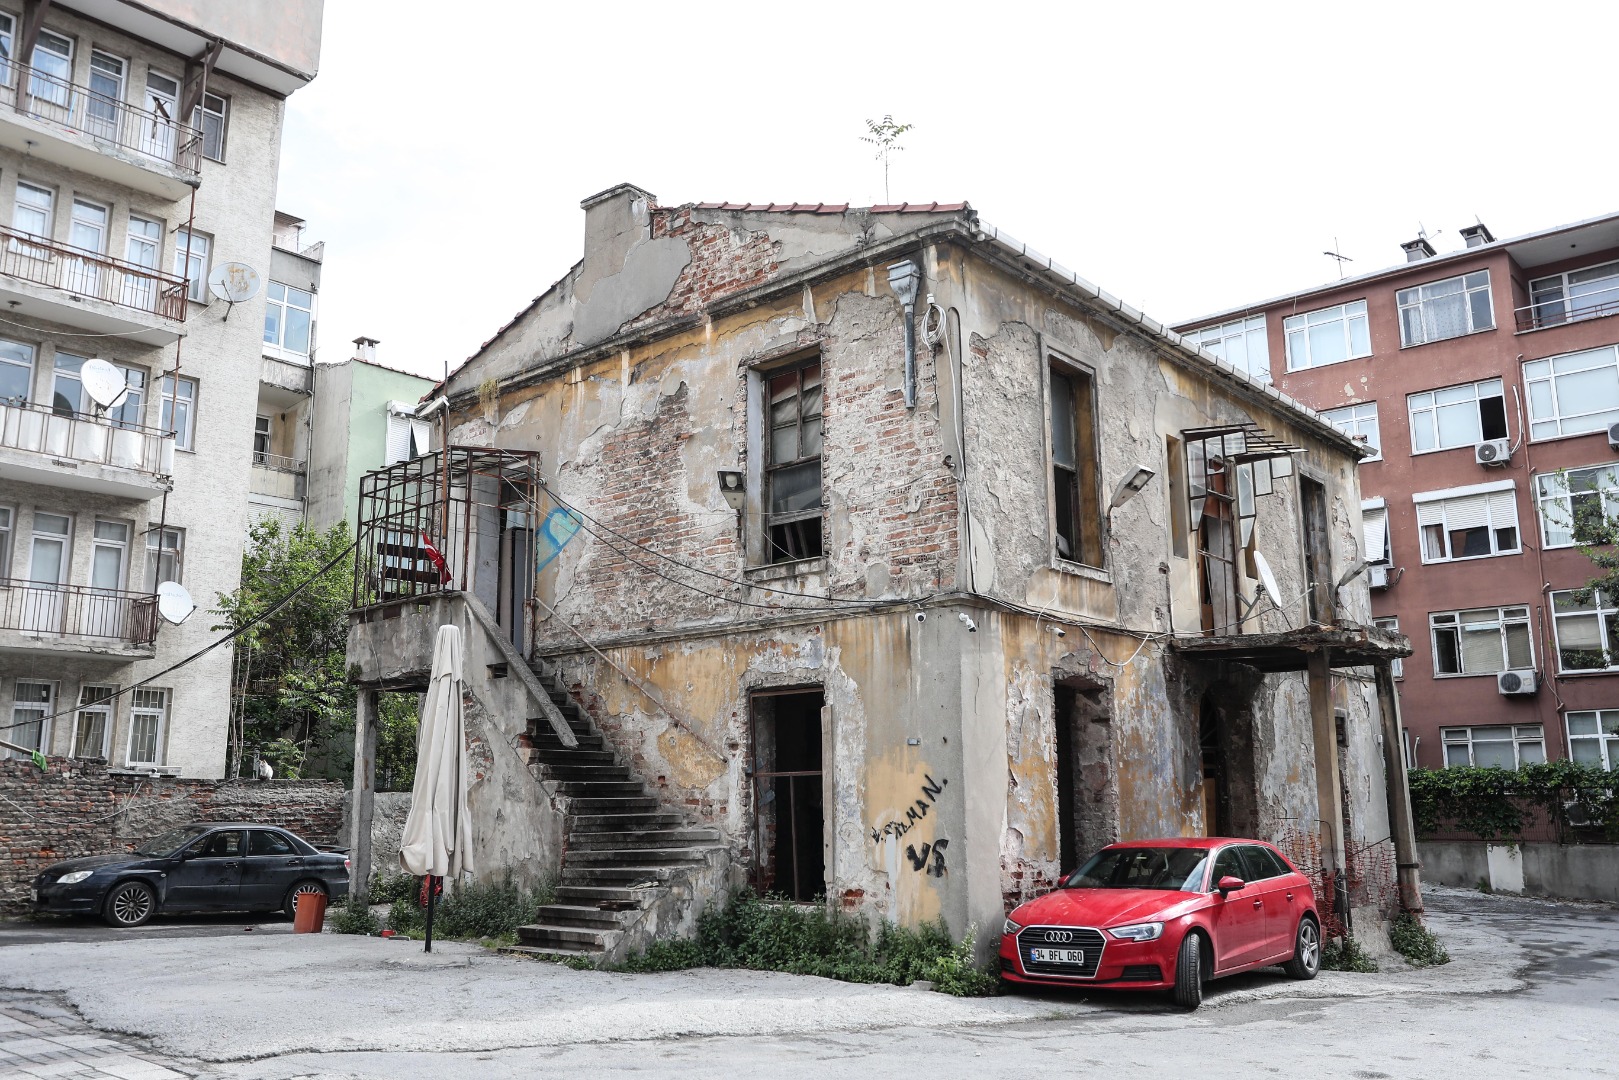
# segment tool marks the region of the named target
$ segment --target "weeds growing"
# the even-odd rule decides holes
[[[1376,963],[1362,948],[1354,938],[1348,936],[1328,941],[1322,951],[1321,967],[1325,970],[1354,972],[1359,973],[1375,973],[1379,970]]]
[[[1434,933],[1430,930],[1413,914],[1403,913],[1395,919],[1390,928],[1390,937],[1393,947],[1415,967],[1446,965],[1451,959],[1446,949]]]
[[[367,935],[376,933],[380,928],[379,922],[366,905],[351,901],[338,908],[332,919],[332,928],[337,934]]]
[[[516,928],[534,921],[541,906],[554,902],[554,886],[524,889],[509,874],[499,881],[465,884],[444,891],[435,904],[434,938],[473,940],[493,939],[498,941],[515,940]],[[425,935],[426,909],[420,906],[420,879],[407,879],[416,883],[409,893],[394,899],[387,918],[387,928],[411,938]]]

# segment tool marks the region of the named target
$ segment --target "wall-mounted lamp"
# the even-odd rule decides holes
[[[1117,508],[1125,503],[1146,486],[1155,475],[1155,470],[1144,466],[1138,466],[1133,473],[1122,480],[1114,490],[1109,506],[1110,511]]]
[[[916,264],[908,260],[889,265],[887,269],[889,286],[901,303],[904,310],[904,344],[905,358],[904,381],[904,399],[907,409],[914,408],[916,404],[916,352],[914,322],[915,306],[922,274]]]
[[[739,513],[744,509],[746,496],[744,481],[744,474],[738,470],[722,470],[718,471],[717,475],[720,490],[728,506]]]

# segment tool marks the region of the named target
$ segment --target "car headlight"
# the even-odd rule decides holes
[[[1145,922],[1108,929],[1109,933],[1116,938],[1133,941],[1148,941],[1158,939],[1163,933],[1163,922]]]
[[[93,872],[89,870],[82,870],[68,873],[57,880],[59,884],[65,884],[69,885],[81,882],[91,877]]]
[[[1010,935],[1016,935],[1023,927],[1008,917],[1005,920],[1003,926],[1003,934]]]

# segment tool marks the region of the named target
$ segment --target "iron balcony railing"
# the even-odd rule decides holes
[[[34,403],[0,399],[0,447],[33,452],[55,460],[98,464],[136,471],[161,480],[173,474],[173,433],[82,414],[68,414]]]
[[[1533,303],[1515,309],[1516,326],[1519,331],[1536,329],[1619,313],[1619,282],[1604,288],[1544,296]]]
[[[12,630],[34,635],[73,636],[112,640],[132,645],[148,645],[155,641],[158,623],[157,596],[150,594],[14,579],[0,579],[0,630]]]
[[[174,167],[194,177],[200,174],[202,131],[162,113],[133,105],[16,61],[0,60],[0,104],[17,112],[68,128],[95,141],[111,144]]]
[[[249,490],[251,494],[299,501],[305,497],[306,463],[295,458],[254,451]]]
[[[155,270],[0,225],[0,273],[60,290],[79,297],[90,297],[176,321],[184,321],[187,311],[186,281]]]

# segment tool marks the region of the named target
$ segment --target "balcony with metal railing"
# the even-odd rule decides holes
[[[123,662],[152,656],[158,627],[157,596],[150,594],[17,579],[0,579],[0,651],[71,657],[103,656]]]
[[[254,451],[249,490],[251,495],[301,504],[305,496],[306,462],[295,458],[263,452]]]
[[[1619,274],[1585,286],[1576,284],[1537,295],[1534,302],[1515,309],[1516,328],[1519,332],[1545,328],[1595,318],[1619,314]]]
[[[173,465],[174,440],[171,433],[92,415],[63,413],[42,405],[0,398],[0,473],[11,479],[61,489],[74,490],[143,501],[156,497],[169,488]]]
[[[107,96],[53,74],[12,60],[0,60],[0,144],[67,168],[97,176],[152,195],[178,201],[199,183],[202,139],[201,131],[166,114]]]
[[[187,311],[186,281],[157,270],[0,225],[0,299],[10,304],[10,310],[94,333],[138,335],[149,344],[166,344],[178,339]]]

